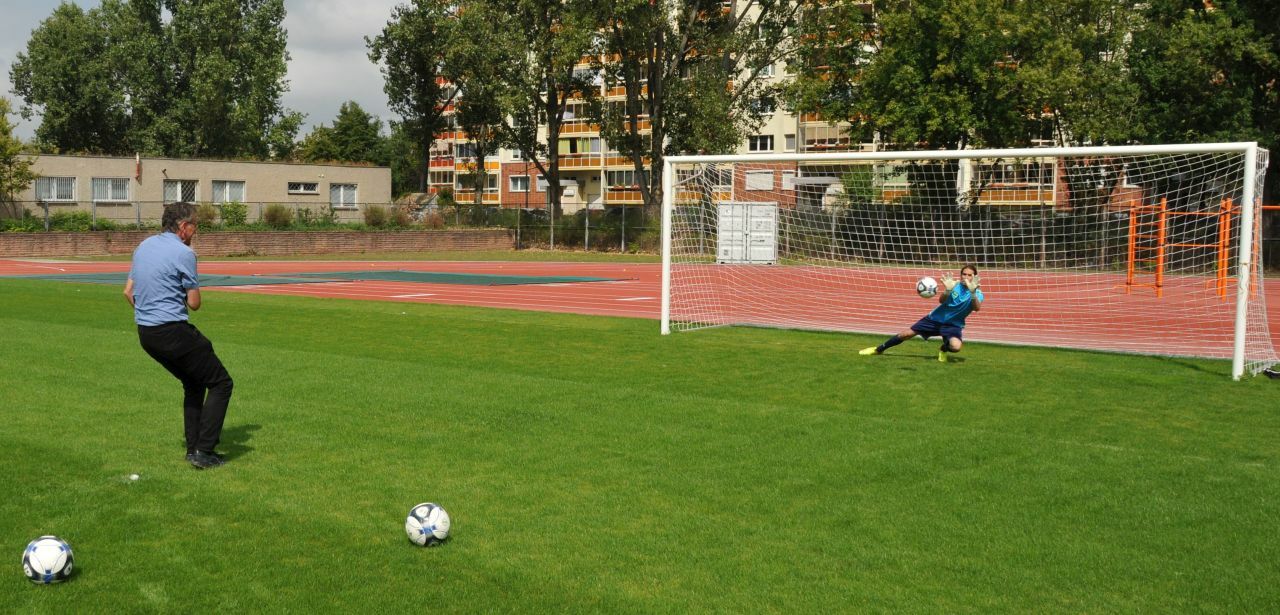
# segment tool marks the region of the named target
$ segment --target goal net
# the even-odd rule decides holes
[[[915,281],[922,276],[958,275],[963,264],[976,264],[987,299],[981,312],[967,319],[966,338],[973,340],[1149,354],[1233,359],[1233,377],[1262,370],[1278,361],[1267,319],[1261,261],[1260,196],[1268,154],[1255,143],[1206,145],[774,155],[670,157],[664,166],[663,333],[729,324],[889,334],[904,330],[937,304],[914,294]]]

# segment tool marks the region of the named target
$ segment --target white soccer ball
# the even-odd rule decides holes
[[[405,531],[409,539],[415,544],[428,547],[440,544],[448,537],[451,524],[449,514],[439,505],[432,503],[421,503],[416,505],[410,510],[405,522]]]
[[[916,287],[916,291],[922,298],[930,298],[936,296],[938,289],[938,283],[934,278],[927,276],[920,278],[917,282]]]
[[[73,554],[71,548],[66,542],[55,536],[47,535],[37,538],[29,543],[23,552],[22,561],[24,573],[30,581],[43,584],[57,583],[66,580],[73,571]]]

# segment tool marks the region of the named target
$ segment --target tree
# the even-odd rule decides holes
[[[387,158],[391,171],[393,196],[397,197],[414,191],[420,176],[418,162],[424,158],[417,150],[417,143],[405,133],[402,122],[389,121],[389,134],[385,141]]]
[[[1275,138],[1277,90],[1276,78],[1280,75],[1273,35],[1263,36],[1242,8],[1250,3],[1161,0],[1145,3],[1145,26],[1134,32],[1133,79],[1141,91],[1140,111],[1144,119],[1144,137],[1150,142],[1191,142],[1257,140],[1267,143]]]
[[[337,161],[361,162],[381,165],[387,163],[385,143],[382,134],[382,124],[381,120],[362,109],[359,104],[353,101],[347,101],[342,104],[332,127],[333,138],[338,150]]]
[[[721,2],[708,0],[606,0],[605,59],[600,65],[607,88],[621,87],[626,95],[624,103],[600,108],[601,135],[631,161],[637,176],[648,179],[638,183],[647,207],[654,209],[661,203],[661,173],[645,174],[645,167],[660,169],[665,155],[682,152],[732,152],[776,104],[779,92],[765,81],[766,70],[792,58],[796,51],[795,29],[806,2],[763,2],[731,5],[728,11]]]
[[[295,149],[297,158],[307,162],[323,162],[340,160],[339,148],[335,142],[333,129],[322,124],[314,126],[311,132],[305,136]]]
[[[21,141],[13,135],[13,126],[9,120],[11,109],[9,99],[0,96],[0,216],[19,217],[22,213],[16,204],[15,195],[29,186],[37,176],[31,170],[34,161],[21,153],[23,147]]]
[[[876,28],[869,4],[856,0],[834,0],[827,3],[806,5],[797,25],[797,35],[805,42],[799,46],[792,67],[793,76],[783,87],[783,98],[793,111],[800,114],[818,114],[833,125],[843,122],[850,126],[851,136],[860,142],[870,140],[869,120],[857,95],[863,67],[873,58],[873,48],[867,43],[875,34]]]
[[[1137,115],[1138,89],[1130,78],[1129,61],[1132,55],[1132,34],[1141,21],[1130,0],[1066,0],[1055,3],[1022,3],[1014,14],[1014,54],[1018,58],[1017,79],[1025,100],[1023,111],[1032,123],[1031,138],[1052,139],[1057,143],[1068,145],[1131,143],[1137,136],[1141,119]]]
[[[23,115],[31,118],[38,110],[42,117],[36,137],[63,150],[121,154],[140,152],[156,155],[268,158],[290,148],[303,116],[282,107],[287,61],[283,0],[105,0],[101,6],[85,12],[71,4],[62,4],[35,31],[10,71],[15,93],[24,100]]]
[[[247,156],[265,158],[271,155],[269,137],[283,115],[291,115],[282,108],[281,97],[287,89],[287,34],[281,26],[285,13],[283,0],[163,0],[173,19],[169,25],[169,48],[173,54],[175,103],[170,115],[184,130],[187,142],[170,144],[170,152],[201,156]]]
[[[85,12],[75,4],[63,3],[33,31],[25,51],[18,53],[10,70],[13,92],[24,101],[21,111],[24,118],[30,119],[39,113],[41,121],[35,132],[37,139],[63,150],[97,153],[121,153],[129,112],[110,63],[108,35],[98,8]]]
[[[526,54],[523,48],[510,43],[510,33],[519,30],[519,24],[513,23],[510,16],[496,10],[495,5],[485,2],[473,2],[465,5],[459,16],[461,36],[456,39],[448,61],[455,67],[452,71],[459,89],[455,119],[467,136],[466,153],[471,158],[469,179],[474,189],[474,205],[482,205],[484,188],[488,183],[485,159],[497,153],[501,146],[515,144],[512,120],[520,91],[515,85],[519,82],[518,68]]]
[[[418,178],[418,192],[426,192],[428,157],[436,137],[446,126],[445,115],[457,94],[457,88],[453,86],[454,75],[447,73],[446,55],[454,39],[456,3],[445,0],[412,0],[407,4],[398,5],[380,35],[365,38],[370,60],[380,64],[390,108],[402,117],[400,131],[412,141]]]
[[[510,110],[513,121],[510,140],[547,180],[547,204],[552,217],[559,215],[561,202],[559,143],[570,99],[577,99],[590,103],[596,96],[596,69],[577,69],[583,58],[598,54],[597,38],[600,22],[591,0],[492,0],[494,9],[500,14],[509,15],[507,32],[517,43],[521,52],[511,73],[513,100]],[[540,125],[545,126],[544,138],[539,142]]]

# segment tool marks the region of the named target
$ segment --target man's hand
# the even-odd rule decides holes
[[[972,278],[968,279],[963,282],[966,287],[972,292],[977,291],[980,285],[980,280],[979,276],[975,274]]]
[[[943,275],[942,282],[946,290],[949,292],[954,289],[957,283],[950,273],[948,273]]]

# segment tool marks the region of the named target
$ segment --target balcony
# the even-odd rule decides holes
[[[569,154],[559,154],[559,166],[563,169],[594,168],[599,168],[601,165],[601,155],[597,153],[569,153]]]
[[[475,191],[471,189],[456,189],[454,199],[458,204],[463,205],[474,204]],[[498,191],[494,190],[492,191],[486,190],[482,196],[482,203],[488,205],[496,205],[500,203],[500,195]]]
[[[565,121],[561,126],[560,134],[565,135],[577,135],[586,134],[597,135],[599,132],[599,127],[588,120],[582,119],[571,119]]]
[[[625,86],[620,85],[607,89],[605,94],[606,98],[623,98],[626,94],[626,90]],[[647,84],[642,84],[640,96],[644,96],[648,94]]]

